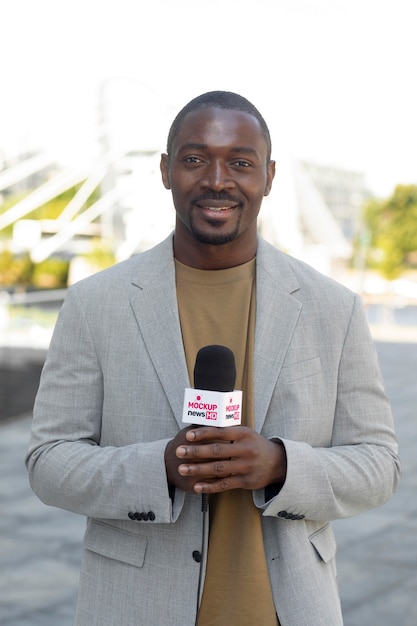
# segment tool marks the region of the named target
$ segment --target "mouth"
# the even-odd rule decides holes
[[[219,213],[228,211],[234,209],[238,207],[238,203],[230,201],[221,200],[221,201],[212,200],[199,202],[195,203],[198,208],[212,212]]]
[[[228,207],[230,206],[216,207],[208,206],[200,207],[200,208],[213,212],[223,212],[236,208],[237,205],[235,205],[233,206]]]

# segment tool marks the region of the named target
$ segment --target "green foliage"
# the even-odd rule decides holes
[[[69,267],[69,261],[59,258],[52,257],[40,263],[34,265],[32,276],[32,285],[37,288],[44,289],[52,289],[63,288],[67,286]]]
[[[29,286],[31,283],[33,267],[29,254],[14,256],[9,250],[5,249],[0,252],[0,286],[9,287],[11,286],[24,288]]]
[[[97,271],[104,269],[113,265],[116,261],[116,259],[113,252],[109,246],[104,244],[101,240],[97,239],[92,242],[92,248],[90,252],[82,255]]]
[[[69,261],[58,258],[50,258],[38,264],[32,262],[28,253],[21,255],[14,255],[7,249],[0,252],[0,287],[24,289],[29,287],[33,287],[42,289],[55,288],[62,288],[67,286],[68,273],[69,269]]]
[[[416,267],[417,237],[417,185],[398,185],[390,198],[383,200],[371,200],[364,206],[364,222],[370,234],[370,240],[367,257],[368,265],[379,270],[384,277],[390,280],[394,279],[401,275],[404,270]]]

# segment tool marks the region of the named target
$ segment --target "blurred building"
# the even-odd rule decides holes
[[[339,225],[344,235],[348,241],[352,241],[358,230],[359,224],[359,212],[362,207],[364,202],[372,195],[367,187],[364,173],[360,172],[322,165],[309,161],[303,161],[302,165],[307,172],[316,188],[322,196],[324,201]]]

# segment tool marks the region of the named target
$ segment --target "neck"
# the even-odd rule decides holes
[[[185,246],[182,241],[178,241],[178,237],[176,233],[174,235],[174,256],[177,260],[185,265],[198,269],[209,270],[219,270],[239,266],[251,260],[256,256],[257,242],[254,245],[242,247],[242,244],[237,242],[230,242],[226,244],[216,245],[205,244],[191,245],[190,242]]]
[[[173,242],[174,257],[183,264],[197,269],[210,270],[215,270],[226,269],[241,265],[253,259],[256,255],[258,240],[256,224],[242,233],[235,239],[223,244],[210,244],[199,242],[189,229],[177,218]]]

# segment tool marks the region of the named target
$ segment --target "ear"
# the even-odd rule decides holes
[[[162,177],[162,181],[164,186],[166,189],[170,189],[169,170],[168,155],[166,154],[162,154],[161,156],[160,167]]]
[[[267,180],[264,193],[264,196],[268,196],[272,187],[272,183],[275,175],[275,161],[271,160],[270,160],[267,165]]]

